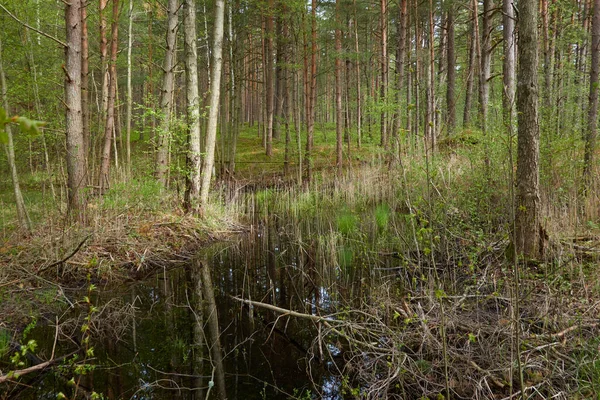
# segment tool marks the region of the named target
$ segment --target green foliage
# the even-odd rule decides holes
[[[110,210],[122,210],[129,207],[135,207],[153,210],[159,209],[164,198],[164,191],[160,183],[153,179],[134,179],[128,182],[117,183],[107,192],[103,198],[103,208]]]
[[[381,204],[376,207],[375,213],[375,218],[378,229],[380,233],[385,231],[388,227],[389,221],[391,216],[391,212],[390,207],[386,204]]]
[[[5,329],[0,329],[0,358],[4,357],[9,351],[10,350],[10,346],[11,336],[8,331],[4,330]]]
[[[358,221],[357,217],[353,213],[348,210],[344,210],[337,218],[337,227],[338,231],[345,235],[348,235],[357,229]]]
[[[8,135],[5,130],[6,125],[10,124],[14,124],[18,125],[22,132],[31,135],[36,135],[40,133],[40,128],[45,125],[45,122],[34,120],[21,116],[14,116],[12,117],[8,116],[6,110],[0,106],[0,143],[8,144]]]

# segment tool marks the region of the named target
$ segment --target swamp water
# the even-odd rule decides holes
[[[55,398],[60,391],[71,399],[74,391],[70,378],[78,383],[78,394],[97,392],[110,399],[205,399],[209,390],[211,398],[246,399],[291,398],[342,398],[342,383],[334,360],[343,353],[338,338],[332,336],[321,338],[321,347],[313,343],[319,335],[318,324],[309,319],[292,317],[257,306],[249,306],[233,298],[234,296],[312,315],[327,315],[335,312],[340,305],[358,304],[375,282],[380,268],[366,267],[382,261],[354,256],[352,249],[320,245],[318,236],[296,226],[286,226],[278,218],[268,218],[253,226],[250,232],[203,250],[182,266],[160,270],[143,280],[115,289],[97,288],[91,301],[99,310],[92,315],[94,355],[78,363],[94,365],[93,371],[80,376],[67,373],[62,375],[55,370],[39,376],[8,396],[18,398]],[[55,328],[39,324],[29,336],[40,344],[37,351],[41,358],[49,359],[55,336]],[[67,354],[74,345],[65,341],[65,336],[79,337],[86,313],[80,312],[71,327],[63,326],[55,354]],[[214,357],[213,346],[221,345],[222,363]],[[218,327],[211,307],[211,295],[218,313]],[[215,344],[216,331],[221,343]],[[225,393],[220,392],[224,380]],[[69,295],[83,297],[85,293]]]

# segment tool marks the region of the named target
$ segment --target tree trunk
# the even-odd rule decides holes
[[[209,113],[206,142],[205,156],[202,171],[200,203],[202,207],[208,202],[208,196],[214,161],[219,106],[222,59],[223,38],[224,30],[224,0],[216,0],[215,9],[215,20],[213,40],[214,40],[212,56],[213,58],[212,62],[210,94]]]
[[[68,190],[68,211],[70,215],[76,218],[81,222],[85,222],[85,199],[83,191],[86,181],[86,174],[83,129],[81,80],[82,64],[82,27],[81,14],[82,0],[71,0],[65,4],[65,17],[67,49],[65,54],[65,90],[66,122]]]
[[[515,119],[516,115],[514,104],[515,94],[515,71],[516,63],[515,57],[516,53],[515,48],[515,33],[514,10],[514,0],[503,0],[503,35],[504,47],[503,70],[503,108],[504,124],[511,127]]]
[[[340,0],[336,0],[335,20],[336,24],[335,33],[335,78],[335,94],[336,116],[336,168],[338,176],[341,176],[342,169],[343,149],[343,124],[342,91],[342,58],[342,42],[341,19]]]
[[[389,143],[387,132],[387,112],[386,114],[387,100],[388,72],[387,38],[388,33],[387,12],[387,0],[380,0],[380,21],[381,45],[380,54],[381,58],[380,62],[381,68],[381,73],[380,100],[382,105],[382,109],[380,117],[381,145],[383,148],[387,150]]]
[[[482,27],[480,53],[480,72],[479,76],[480,82],[479,90],[480,104],[480,126],[483,132],[487,132],[488,115],[489,92],[491,73],[491,62],[492,48],[491,44],[492,22],[492,11],[494,6],[492,0],[483,0]]]
[[[168,168],[171,120],[171,114],[173,106],[172,102],[174,87],[174,78],[175,56],[176,50],[175,46],[178,23],[178,15],[179,5],[177,0],[168,0],[168,23],[166,35],[166,48],[163,68],[164,70],[160,104],[161,112],[161,122],[158,134],[158,147],[156,161],[156,177],[163,187],[167,187],[167,174]]]
[[[400,0],[398,9],[397,30],[396,68],[396,99],[397,107],[394,118],[393,136],[394,140],[394,156],[399,158],[400,140],[400,134],[403,109],[407,108],[402,105],[402,94],[404,82],[404,75],[406,52],[407,22],[408,12],[407,13],[408,0]]]
[[[118,0],[113,0],[112,16],[113,18],[111,30],[111,56],[109,68],[109,87],[107,115],[104,136],[104,146],[102,154],[100,173],[98,185],[101,191],[106,190],[109,186],[110,160],[112,139],[115,128],[115,117],[116,87],[117,83],[116,68],[116,64],[118,48],[118,17],[119,9]],[[116,160],[116,151],[115,158]]]
[[[478,41],[478,22],[477,0],[473,0],[472,4],[473,8],[472,19],[472,25],[469,50],[469,59],[468,70],[466,80],[466,91],[463,118],[463,128],[469,127],[473,93],[474,81],[476,66],[477,48],[476,44]]]
[[[588,130],[586,136],[583,173],[585,189],[586,194],[593,186],[593,173],[597,132],[598,106],[598,93],[600,58],[600,0],[594,0],[592,28],[592,38],[590,80],[588,117]]]
[[[273,15],[274,9],[274,0],[267,0],[266,32],[265,47],[265,76],[266,130],[266,154],[268,157],[272,156],[274,107],[274,98],[273,47],[274,25],[274,19]]]
[[[131,177],[131,135],[133,94],[132,93],[132,55],[133,33],[133,0],[130,0],[129,5],[129,17],[128,40],[127,65],[127,105],[126,128],[126,142],[127,166],[128,176]]]
[[[83,139],[84,137],[84,153],[86,157],[86,165],[88,159],[90,156],[89,152],[91,144],[90,123],[89,100],[89,84],[88,80],[89,70],[89,53],[87,19],[87,6],[85,3],[81,9],[82,31],[82,72],[81,79],[82,101]]]
[[[8,161],[12,180],[18,219],[20,227],[27,231],[31,231],[31,222],[28,215],[20,187],[15,158],[15,154],[12,131],[10,124],[5,126],[0,126],[0,130],[4,129],[7,135],[7,142],[4,146]],[[2,105],[7,116],[11,114],[8,101],[6,80],[3,67],[2,52],[2,42],[0,37],[0,89]]]
[[[518,117],[517,191],[515,215],[516,220],[515,245],[517,254],[532,258],[536,258],[539,254],[539,217],[540,205],[539,182],[539,136],[538,113],[538,36],[537,27],[538,5],[537,0],[521,0],[519,4],[518,37],[517,113]]]
[[[286,18],[287,9],[285,1],[278,0],[277,8],[276,27],[276,52],[275,75],[275,90],[274,107],[273,138],[277,141],[280,137],[281,126],[284,121],[283,115],[284,111],[284,104],[286,100],[286,85],[285,80],[287,65],[284,66],[286,57],[288,41]]]
[[[455,91],[456,79],[456,66],[455,43],[454,18],[454,6],[451,1],[448,5],[447,18],[447,80],[446,101],[447,109],[446,122],[448,135],[454,134],[456,123],[456,95]]]
[[[312,179],[312,172],[313,166],[312,153],[314,133],[315,115],[315,107],[317,95],[317,88],[316,84],[317,78],[317,66],[316,62],[317,52],[317,39],[316,16],[317,0],[312,0],[311,7],[311,50],[310,55],[311,59],[310,66],[310,72],[307,78],[307,134],[306,153],[305,153],[307,173],[305,179],[305,184],[309,185]]]
[[[188,140],[186,186],[184,205],[186,212],[191,212],[197,208],[200,192],[201,145],[200,144],[201,135],[200,128],[200,103],[198,83],[197,50],[196,17],[195,0],[184,0],[184,30],[185,52],[186,86],[187,108]]]
[[[102,82],[101,91],[101,108],[99,118],[99,133],[104,131],[104,127],[106,123],[107,115],[109,91],[108,51],[107,24],[105,13],[105,9],[108,3],[108,0],[99,0],[99,15],[100,23],[99,27],[100,31],[100,58]]]
[[[435,27],[433,18],[434,10],[433,0],[429,0],[429,38],[428,42],[429,52],[428,93],[427,98],[428,102],[427,105],[426,138],[430,140],[428,144],[433,151],[436,145],[436,120],[435,116],[436,112],[435,107],[436,102],[435,99],[435,55],[434,51],[435,43],[435,36],[434,31]]]
[[[356,6],[356,0],[354,0],[355,13],[354,18],[354,27],[355,49],[357,59],[356,64],[356,89],[357,93],[356,102],[357,128],[357,146],[360,150],[362,139],[362,112],[361,108],[362,98],[361,94],[360,61],[359,41],[358,30],[357,17]]]

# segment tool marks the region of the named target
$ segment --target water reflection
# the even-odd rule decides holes
[[[333,312],[340,299],[359,301],[366,276],[360,269],[351,272],[343,271],[320,251],[315,240],[304,243],[301,238],[291,239],[279,226],[263,226],[228,243],[201,252],[187,267],[161,271],[148,279],[117,290],[101,291],[96,301],[99,306],[115,299],[133,306],[128,327],[118,338],[112,336],[96,337],[94,362],[96,369],[83,381],[88,392],[94,390],[111,399],[202,399],[206,398],[237,399],[286,398],[311,391],[315,396],[337,400],[341,383],[327,371],[327,365],[321,365],[311,353],[311,346],[319,330],[313,323],[242,304],[230,296],[258,301],[305,313],[323,315]],[[61,380],[58,373],[48,375],[21,394],[21,398],[54,398],[59,391],[69,391],[64,382],[71,377],[67,374]],[[38,337],[41,345],[51,349],[51,337],[39,327]],[[342,350],[332,344],[321,349],[334,357],[342,356]],[[66,352],[70,344],[63,342],[59,350]],[[353,286],[353,281],[364,282]]]

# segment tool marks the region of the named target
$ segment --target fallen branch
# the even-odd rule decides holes
[[[49,265],[41,268],[37,273],[42,272],[48,269],[53,267],[64,263],[77,254],[83,245],[91,236],[91,234],[87,236],[86,236],[72,252],[64,258]]]
[[[234,296],[231,296],[232,299],[239,301],[246,304],[270,310],[284,315],[288,315],[301,318],[308,319],[312,320],[316,322],[334,322],[334,320],[329,320],[323,317],[318,316],[309,314],[302,313],[282,308],[266,303],[259,302],[245,299]]]
[[[556,333],[550,334],[529,335],[528,339],[561,339],[567,334],[578,329],[583,328],[593,328],[597,327],[600,323],[585,323],[587,324],[574,325]]]
[[[7,374],[0,376],[0,384],[20,377],[33,372],[45,370],[55,364],[59,363],[77,353],[77,351],[75,351],[59,358],[49,360],[35,365],[24,369],[11,371]]]

